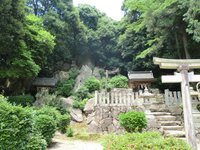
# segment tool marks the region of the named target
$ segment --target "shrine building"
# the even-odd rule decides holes
[[[155,81],[155,79],[153,75],[152,71],[129,71],[128,74],[128,82],[129,88],[131,88],[135,90],[145,89],[143,88],[147,87],[148,88],[151,84],[151,83]]]

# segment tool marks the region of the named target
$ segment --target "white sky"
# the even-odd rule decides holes
[[[123,1],[124,0],[73,0],[74,5],[77,6],[79,5],[77,4],[89,4],[96,7],[98,9],[103,12],[107,14],[107,16],[108,16],[115,20],[119,21],[123,16],[123,11],[122,13],[121,8]]]

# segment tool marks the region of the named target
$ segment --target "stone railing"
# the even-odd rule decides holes
[[[104,91],[98,92],[97,90],[95,93],[95,105],[98,106],[133,106],[135,103],[138,98],[139,100],[139,93],[141,92],[132,92],[132,91],[128,89],[126,90],[116,90],[116,91],[114,90],[110,92]]]
[[[165,92],[165,104],[168,106],[177,106],[182,104],[182,100],[181,93],[180,91],[169,91],[169,89],[166,89]]]
[[[182,100],[181,93],[180,91],[169,91],[167,88],[165,91],[165,104],[168,106],[177,106],[182,104]],[[191,101],[192,99],[192,104],[196,102],[199,103],[200,103],[198,99],[198,97],[199,96],[195,95],[190,98],[192,98]]]

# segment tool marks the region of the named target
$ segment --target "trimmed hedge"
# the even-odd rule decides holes
[[[132,111],[133,112],[129,112],[122,114],[119,115],[119,119],[120,125],[124,127],[127,132],[137,132],[137,131],[141,132],[142,130],[143,129],[147,127],[147,119],[144,112],[140,112]]]
[[[51,140],[53,137],[57,129],[59,129],[62,131],[66,130],[69,124],[70,120],[70,116],[68,115],[61,115],[59,111],[58,111],[54,108],[48,107],[44,107],[40,109],[34,109],[29,107],[15,106],[8,102],[7,99],[0,95],[0,149],[5,150],[9,149],[10,150],[14,149],[13,150],[17,149],[22,150],[45,150],[47,146],[47,144],[50,144]]]
[[[48,145],[50,144],[53,137],[56,131],[56,120],[53,120],[55,119],[51,116],[43,114],[39,114],[41,115],[36,116],[35,120],[36,130],[40,132],[41,133],[43,137],[46,141]]]
[[[104,143],[103,145],[105,150],[192,150],[192,148],[184,141],[183,140],[172,137],[164,138],[160,133],[156,132],[146,132],[142,133],[127,133],[123,135],[114,135],[116,134],[110,135],[106,138],[105,137]]]
[[[26,146],[26,150],[46,150],[47,146],[47,142],[44,140],[42,136],[38,135],[33,135],[33,137],[32,135],[28,141],[28,144]]]
[[[35,101],[35,98],[33,96],[29,95],[21,95],[17,96],[12,96],[8,98],[8,101],[13,104],[16,105],[28,106],[32,106]]]
[[[46,139],[48,145],[49,143],[50,145],[51,140],[53,137],[56,131],[56,130],[60,130],[61,132],[65,133],[70,123],[71,117],[67,114],[61,115],[61,113],[53,107],[45,106],[46,107],[42,107],[42,109],[37,110],[36,113],[36,118],[38,118],[38,116],[43,116],[38,119],[40,120],[36,120],[36,122],[39,121],[41,122],[36,126],[41,129],[39,130],[41,131],[44,138]],[[43,122],[41,118],[47,119]],[[49,122],[49,124],[50,125],[45,125],[45,122],[48,124],[47,122]],[[45,133],[45,131],[47,132],[49,133]],[[47,117],[48,116],[50,117]]]
[[[34,119],[33,110],[29,108],[24,108],[21,106],[14,106],[7,102],[6,99],[1,96],[0,97],[0,145],[0,149],[5,150],[3,149],[15,150],[13,149],[25,150],[29,149],[30,150],[35,150],[34,144],[33,146],[32,143],[38,143],[37,150],[42,150],[46,149],[46,144],[44,140],[45,139],[39,138],[36,140],[38,141],[34,140],[34,137],[38,137],[38,133],[34,129]]]

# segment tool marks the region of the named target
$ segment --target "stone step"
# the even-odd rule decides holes
[[[165,136],[169,136],[180,137],[185,137],[185,132],[183,131],[177,131],[169,130],[165,130],[164,132]]]
[[[179,121],[159,121],[160,125],[163,126],[172,126],[181,125],[181,122]]]
[[[160,127],[164,129],[162,130],[177,130],[182,131],[183,130],[183,126],[162,126]]]
[[[149,115],[160,116],[167,115],[171,115],[171,113],[167,112],[150,112],[145,114]]]
[[[164,115],[162,116],[156,116],[156,119],[159,121],[175,121],[176,119],[176,117],[174,116],[168,115]]]

